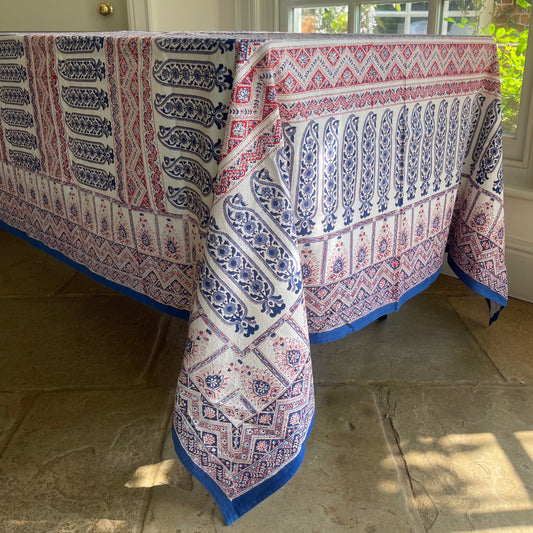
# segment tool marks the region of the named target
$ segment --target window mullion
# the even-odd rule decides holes
[[[411,17],[412,11],[411,7],[412,7],[410,2],[407,2],[405,8],[405,14],[406,12],[404,19],[404,33],[408,34],[409,32],[410,34],[411,26]]]
[[[429,0],[428,5],[428,21],[427,34],[440,34],[439,28],[439,24],[441,19],[441,14],[442,0]]]
[[[357,20],[356,11],[356,4],[353,0],[348,3],[348,33],[354,33],[359,32],[359,25]]]

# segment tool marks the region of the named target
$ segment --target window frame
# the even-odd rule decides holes
[[[348,5],[348,33],[356,33],[359,31],[358,24],[358,20],[356,16],[359,6],[366,4],[390,4],[392,0],[280,0],[280,31],[291,31],[292,23],[292,11],[296,8],[331,7],[344,5]],[[444,0],[402,0],[402,3],[406,2],[425,1],[428,3],[428,34],[437,34],[439,26],[441,6]]]
[[[520,109],[516,131],[512,134],[505,133],[503,140],[504,163],[506,182],[515,187],[533,189],[533,176],[529,168],[532,158],[533,123],[531,110],[533,82],[533,44],[531,44],[531,52],[527,54],[521,95]],[[279,31],[291,31],[292,25],[292,13],[294,8],[330,7],[348,5],[348,32],[357,32],[359,28],[356,15],[360,5],[369,3],[376,4],[390,4],[392,0],[279,0]],[[442,13],[445,0],[428,0],[428,34],[438,35],[442,26]],[[530,21],[530,30],[533,26],[533,15]],[[404,2],[412,0],[402,0]]]

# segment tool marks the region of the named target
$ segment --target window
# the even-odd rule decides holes
[[[427,33],[429,9],[429,2],[403,2],[405,3],[387,4],[361,4],[359,7],[359,31],[362,33],[377,34],[423,34]]]
[[[533,134],[533,127],[529,125],[528,114],[530,99],[531,76],[533,56],[526,59],[527,43],[530,21],[531,5],[528,0],[445,0],[405,1],[398,3],[382,0],[371,2],[367,0],[281,0],[281,30],[300,32],[342,33],[451,34],[491,35],[498,43],[502,88],[502,99],[503,121],[505,134],[504,151],[506,159],[513,166],[527,168],[526,138]]]
[[[293,20],[292,31],[304,33],[348,33],[348,5],[342,6],[337,6],[309,8],[295,8],[292,12]]]

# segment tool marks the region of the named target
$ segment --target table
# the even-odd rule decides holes
[[[7,34],[0,36],[0,225],[110,286],[166,312],[189,319],[189,335],[176,394],[173,434],[178,457],[215,497],[228,525],[282,486],[300,466],[314,414],[310,344],[335,340],[398,308],[437,277],[447,248],[449,263],[460,278],[489,300],[493,320],[507,300],[504,240],[501,111],[497,51],[489,38],[417,36],[346,36],[227,33],[114,33],[106,34]]]

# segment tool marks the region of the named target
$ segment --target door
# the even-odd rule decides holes
[[[119,31],[128,29],[128,23],[127,0],[111,0],[105,3],[111,4],[113,11],[112,15],[104,16],[98,12],[99,0],[53,0],[49,1],[37,0],[18,0],[0,3],[0,32],[39,32],[72,31],[80,32],[87,31]]]

